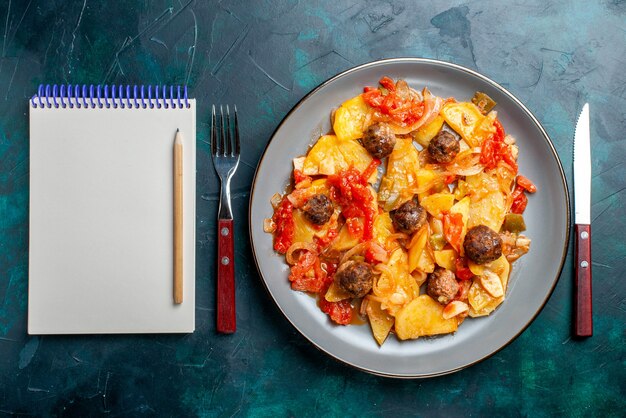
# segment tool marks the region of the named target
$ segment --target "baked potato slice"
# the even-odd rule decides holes
[[[403,340],[410,339],[415,339],[422,336],[426,336],[451,333],[457,330],[458,326],[458,321],[456,318],[444,319],[443,314],[444,307],[429,296],[424,294],[416,298],[399,311],[396,316],[395,327],[395,331],[399,339]]]
[[[362,172],[371,164],[372,158],[364,147],[362,147],[355,139],[340,140],[334,135],[323,135],[315,144],[308,153],[303,164],[303,173],[307,175],[332,175],[347,169],[351,166]],[[378,179],[376,170],[369,179],[372,184]]]
[[[347,140],[353,140],[361,138],[366,127],[364,125],[367,115],[369,111],[369,107],[360,94],[355,97],[344,102],[336,111],[334,115],[333,129],[338,139],[342,141]]]
[[[382,346],[394,324],[395,320],[393,316],[389,315],[386,311],[381,308],[380,302],[371,300],[367,300],[366,312],[374,337],[378,344]]]
[[[378,198],[385,211],[390,211],[396,209],[406,202],[412,199],[414,195],[413,191],[417,186],[417,171],[419,167],[419,156],[418,152],[410,138],[397,138],[396,144],[393,151],[388,157],[387,170],[385,174],[382,178]]]

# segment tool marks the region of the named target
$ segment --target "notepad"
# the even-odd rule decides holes
[[[161,87],[69,86],[47,86],[30,100],[30,194],[28,334],[165,333],[194,332],[195,323],[195,102],[177,89]],[[183,303],[178,305],[173,302],[173,144],[177,128],[183,136]]]

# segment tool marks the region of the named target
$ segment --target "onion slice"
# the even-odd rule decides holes
[[[297,258],[294,257],[294,252],[302,250],[307,250],[313,254],[317,255],[317,248],[315,244],[304,242],[294,242],[288,249],[285,255],[285,258],[288,264],[293,265],[297,263]]]
[[[364,251],[368,242],[363,242],[365,243],[360,243],[355,246],[344,254],[340,261],[339,265],[341,265],[346,261],[350,259],[351,257]]]
[[[387,251],[379,244],[375,241],[369,241],[367,247],[371,255],[374,260],[379,262],[386,263],[389,258]]]
[[[480,154],[481,150],[478,146],[477,148],[470,148],[459,153],[453,161],[445,167],[449,172],[459,176],[468,176],[478,174],[484,170],[484,166],[480,162]]]
[[[405,233],[399,232],[391,234],[387,237],[387,240],[408,240],[409,236]]]
[[[374,267],[374,270],[382,274],[387,274],[388,276],[392,276],[393,274],[389,267],[387,265],[383,264],[379,264]]]

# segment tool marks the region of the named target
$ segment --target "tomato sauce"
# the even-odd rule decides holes
[[[321,262],[317,254],[307,251],[302,251],[299,256],[297,263],[291,267],[289,278],[293,290],[303,291],[318,294],[324,294],[333,280],[333,275],[329,271],[327,266]]]
[[[366,169],[361,173],[353,167],[334,175],[328,176],[328,181],[331,191],[330,196],[333,201],[340,205],[350,232],[354,236],[360,236],[362,240],[370,240],[373,236],[373,228],[374,218],[377,212],[374,206],[373,197],[369,187],[368,179],[380,164],[380,160],[374,159]],[[363,218],[364,222],[362,230],[360,224],[355,220],[359,218]]]
[[[329,302],[322,296],[320,296],[319,303],[320,308],[324,313],[328,314],[331,319],[336,323],[340,325],[346,325],[350,324],[353,320],[354,313],[354,309],[351,304],[349,300],[344,300],[337,302]]]
[[[396,85],[390,77],[382,77],[379,82],[385,91],[377,88],[369,87],[364,88],[363,98],[368,105],[378,110],[383,114],[388,116],[395,121],[405,126],[412,125],[420,119],[424,112],[424,102],[411,97],[409,98],[402,98],[397,94]]]
[[[324,237],[314,237],[314,239],[319,249],[323,248],[330,244],[336,237],[338,235],[338,231],[336,228],[333,228],[329,229]]]
[[[278,252],[282,254],[286,253],[289,247],[292,245],[295,228],[293,217],[293,205],[285,196],[277,208],[276,208],[272,219],[276,226],[274,245],[274,249]]]
[[[517,178],[517,184],[523,188],[528,192],[531,193],[535,193],[537,190],[536,186],[527,178],[525,176],[519,175]]]
[[[304,174],[301,170],[296,169],[293,171],[294,179],[295,183],[297,184],[303,181],[308,181],[310,182],[312,180],[310,176]]]
[[[464,257],[460,257],[455,260],[456,276],[461,280],[470,280],[475,275],[471,271],[468,266],[467,261]]]
[[[464,224],[462,215],[459,213],[444,213],[443,218],[443,230],[445,238],[458,253],[462,244],[461,239]]]
[[[499,161],[504,161],[517,173],[518,168],[517,163],[511,152],[510,147],[504,142],[505,132],[501,124],[497,118],[493,125],[496,130],[494,134],[485,139],[481,147],[480,163],[484,165],[486,170],[488,170],[496,167]]]
[[[519,175],[516,180],[517,184],[515,189],[512,194],[513,202],[512,200],[511,212],[517,214],[521,214],[524,212],[528,202],[528,199],[525,192],[531,193],[535,193],[537,190],[536,186],[527,178],[523,176]]]
[[[517,214],[521,214],[524,212],[528,202],[528,199],[524,192],[524,188],[518,185],[515,189],[512,194],[513,200],[511,208],[511,212]]]

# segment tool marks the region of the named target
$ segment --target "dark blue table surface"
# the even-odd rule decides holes
[[[0,412],[7,414],[57,415],[278,416],[401,416],[405,415],[434,416],[623,416],[625,391],[624,330],[626,303],[625,147],[626,115],[626,3],[621,0],[567,2],[550,0],[457,2],[301,1],[206,2],[202,1],[4,1],[0,6],[1,57],[0,62]],[[275,127],[294,104],[319,83],[341,71],[372,60],[400,56],[428,57],[454,62],[482,72],[510,90],[532,110],[552,137],[571,183],[572,139],[576,117],[584,102],[590,102],[593,162],[592,207],[595,336],[581,342],[571,339],[572,282],[571,253],[553,296],[535,322],[514,342],[488,360],[453,375],[423,381],[398,381],[367,375],[329,359],[299,335],[281,315],[265,291],[256,270],[247,237],[247,217],[249,190],[256,164]],[[27,309],[29,160],[27,102],[39,83],[71,83],[187,84],[198,101],[197,206],[197,331],[189,335],[81,336],[26,336]],[[232,190],[238,240],[236,248],[238,332],[230,336],[216,335],[214,321],[215,223],[219,187],[209,159],[208,112],[211,103],[237,103],[242,120],[243,156]]]

